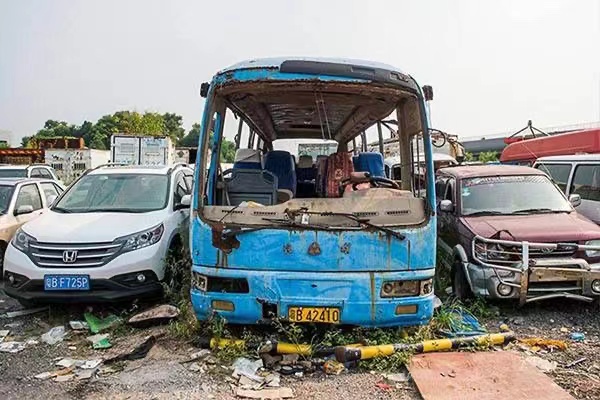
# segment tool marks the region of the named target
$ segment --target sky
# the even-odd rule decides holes
[[[274,56],[315,56],[357,58],[389,63],[412,75],[420,83],[434,86],[431,117],[433,127],[467,138],[522,129],[530,118],[536,127],[543,127],[600,121],[600,0],[511,0],[499,1],[477,0],[389,0],[219,1],[179,0],[0,0],[0,130],[11,131],[13,144],[19,144],[21,136],[34,134],[50,118],[78,124],[121,109],[178,113],[183,116],[186,129],[200,120],[204,101],[199,95],[200,85],[220,69],[245,59]],[[231,136],[236,127],[229,123],[226,135]]]

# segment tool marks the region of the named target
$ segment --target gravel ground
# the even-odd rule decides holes
[[[88,380],[63,382],[41,381],[32,377],[39,373],[55,370],[54,364],[58,358],[67,357],[85,359],[100,358],[103,353],[89,349],[84,340],[86,334],[69,336],[64,342],[51,346],[42,343],[31,346],[16,354],[0,353],[0,386],[3,399],[149,399],[209,399],[224,400],[236,398],[230,377],[231,371],[217,365],[212,368],[223,373],[192,372],[187,364],[181,364],[194,349],[188,344],[172,339],[167,335],[161,336],[145,358],[118,364],[120,371]],[[559,300],[517,309],[501,305],[494,316],[483,321],[490,331],[498,331],[499,324],[506,323],[517,333],[519,338],[538,337],[564,340],[568,345],[567,350],[548,352],[542,350],[534,352],[517,344],[510,347],[526,356],[534,355],[557,363],[557,368],[548,374],[577,399],[600,399],[600,315],[588,304]],[[383,381],[380,374],[351,372],[335,376],[316,374],[299,378],[282,377],[281,385],[292,388],[296,399],[323,400],[351,398],[355,400],[372,399],[420,399],[413,383],[400,384],[390,389],[381,389],[376,384]],[[15,340],[37,338],[50,328],[70,319],[81,318],[83,309],[79,308],[60,308],[26,317],[0,320],[0,329],[10,329]],[[159,327],[131,333],[114,341],[115,346],[121,341],[136,341],[146,335],[166,333],[165,329]],[[20,308],[16,302],[0,294],[0,314]],[[572,331],[585,333],[584,342],[575,342],[569,338]],[[572,367],[565,366],[582,358],[586,360]]]

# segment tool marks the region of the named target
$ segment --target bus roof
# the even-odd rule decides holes
[[[600,129],[590,129],[579,131],[523,140],[509,145],[504,149],[499,160],[503,162],[520,161],[534,161],[538,158],[548,156],[571,155],[578,153],[600,153]]]

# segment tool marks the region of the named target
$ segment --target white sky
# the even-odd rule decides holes
[[[361,58],[392,64],[413,75],[421,85],[429,84],[434,87],[432,118],[434,127],[465,137],[478,136],[519,129],[531,118],[538,127],[600,121],[600,0],[423,1],[327,0],[282,1],[114,0],[0,0],[0,130],[12,130],[14,143],[40,129],[46,119],[56,119],[78,124],[121,109],[173,112],[183,115],[186,129],[201,118],[203,101],[199,96],[200,83],[209,80],[217,70],[244,59],[269,56],[298,55]],[[236,127],[229,123],[227,133],[230,137]]]

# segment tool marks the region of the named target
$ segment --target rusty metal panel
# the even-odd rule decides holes
[[[471,353],[467,352],[435,353],[419,355],[414,357],[409,367],[410,372],[424,400],[459,400],[534,399],[573,400],[571,396],[543,373],[528,363],[518,354],[506,351]]]

